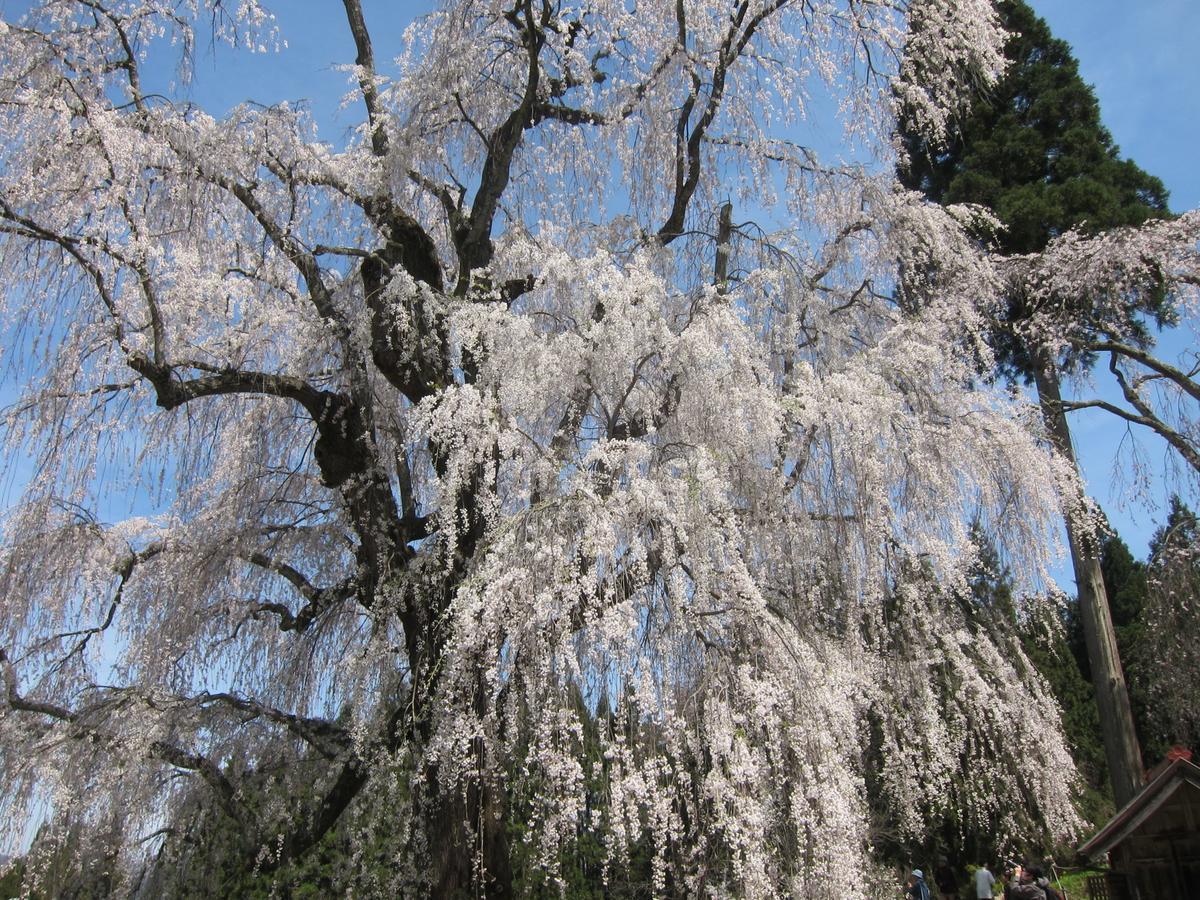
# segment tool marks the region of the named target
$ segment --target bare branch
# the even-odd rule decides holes
[[[1130,344],[1109,340],[1079,340],[1072,343],[1079,348],[1095,352],[1108,352],[1116,356],[1122,356],[1139,363],[1169,380],[1195,400],[1200,402],[1200,385],[1191,374],[1186,373],[1145,351]]]
[[[355,595],[356,587],[355,578],[348,579],[336,585],[320,588],[315,586],[301,573],[293,567],[275,560],[263,553],[257,552],[246,555],[246,560],[254,565],[279,575],[289,582],[307,602],[298,613],[294,614],[286,606],[276,603],[257,603],[251,612],[267,612],[280,616],[280,630],[301,633],[307,630],[322,613]]]
[[[240,711],[256,718],[262,718],[282,726],[312,746],[328,759],[335,759],[345,754],[350,749],[350,735],[345,729],[326,719],[301,716],[285,712],[247,698],[229,693],[212,693],[205,692],[188,701],[203,709],[214,704]]]

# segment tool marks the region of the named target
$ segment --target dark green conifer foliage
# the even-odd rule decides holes
[[[1165,524],[1157,530],[1151,541],[1148,567],[1149,593],[1143,618],[1148,644],[1152,649],[1144,658],[1148,687],[1164,745],[1180,743],[1200,750],[1200,704],[1196,699],[1196,686],[1200,681],[1200,527],[1200,518],[1177,496],[1173,496]]]
[[[1052,36],[1046,23],[1022,0],[1002,0],[996,5],[1006,28],[1013,34],[1005,48],[1010,68],[993,90],[979,96],[948,148],[938,153],[912,134],[905,137],[912,164],[902,176],[907,185],[942,203],[977,203],[989,207],[1008,228],[995,238],[999,249],[1007,255],[1040,251],[1052,237],[1076,227],[1092,232],[1123,225],[1135,225],[1167,213],[1167,192],[1160,180],[1144,172],[1132,161],[1122,160],[1109,132],[1101,124],[1099,106],[1092,89],[1080,78],[1077,64],[1067,43]]]
[[[1150,675],[1147,656],[1154,649],[1149,644],[1145,629],[1144,614],[1149,594],[1147,564],[1135,559],[1125,542],[1115,533],[1105,539],[1102,547],[1101,566],[1108,595],[1120,654],[1126,673],[1135,725],[1146,763],[1151,764],[1162,757],[1169,748],[1155,719],[1149,683]]]
[[[1083,817],[1092,822],[1103,822],[1112,815],[1114,808],[1094,691],[1087,674],[1083,672],[1068,640],[1058,639],[1060,632],[1052,623],[1037,623],[1041,626],[1025,630],[1022,634],[1022,648],[1049,686],[1059,705],[1063,732],[1083,782],[1076,806]],[[1063,611],[1062,630],[1069,636],[1070,629],[1079,625],[1073,606]]]

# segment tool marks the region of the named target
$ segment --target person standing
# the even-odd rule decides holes
[[[930,891],[924,879],[924,872],[920,869],[914,869],[906,885],[905,896],[906,900],[931,900]]]
[[[940,856],[938,860],[938,866],[934,873],[934,881],[937,887],[940,900],[955,900],[959,896],[957,875],[946,856]]]
[[[979,900],[990,900],[994,895],[995,877],[984,863],[975,871],[975,897]]]
[[[1035,877],[1032,870],[1018,865],[1014,870],[1012,879],[1005,889],[1005,900],[1046,900],[1046,894],[1035,882]]]

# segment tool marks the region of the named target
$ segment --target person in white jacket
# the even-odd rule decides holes
[[[975,895],[978,900],[991,900],[994,894],[995,878],[986,865],[982,865],[975,871]]]

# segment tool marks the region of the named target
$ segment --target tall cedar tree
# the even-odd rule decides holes
[[[1127,544],[1116,533],[1109,533],[1102,539],[1100,564],[1123,668],[1126,674],[1136,733],[1147,760],[1160,759],[1167,748],[1165,728],[1155,715],[1151,685],[1153,639],[1146,635],[1145,616],[1149,589],[1147,564],[1135,559]],[[1073,605],[1065,611],[1065,646],[1052,653],[1054,671],[1049,670],[1035,653],[1031,658],[1048,681],[1063,710],[1063,723],[1077,764],[1088,786],[1082,805],[1084,813],[1094,820],[1106,818],[1112,813],[1106,806],[1108,775],[1101,744],[1100,726],[1096,715],[1094,693],[1090,687],[1091,671],[1082,624],[1077,607]],[[1076,688],[1086,682],[1089,686],[1084,692]]]
[[[1117,534],[1110,534],[1103,542],[1101,564],[1122,660],[1128,676],[1131,705],[1139,741],[1150,764],[1163,757],[1168,747],[1161,729],[1153,721],[1153,707],[1148,680],[1148,654],[1153,653],[1154,639],[1146,632],[1145,615],[1149,589],[1147,564],[1136,559],[1125,542]]]
[[[1091,233],[1167,216],[1167,193],[1161,181],[1120,156],[1110,134],[1101,124],[1098,103],[1090,87],[1081,79],[1067,43],[1052,36],[1046,23],[1023,0],[1002,0],[996,6],[1010,37],[1004,50],[1010,68],[995,87],[982,93],[947,145],[940,149],[910,129],[900,126],[909,160],[900,180],[940,203],[976,203],[989,207],[1004,226],[993,238],[997,251],[1007,255],[1038,253],[1055,237],[1073,229]],[[1141,761],[1103,583],[1097,541],[1068,515],[1068,533],[1107,753],[1117,803],[1127,802],[1140,785]],[[1086,355],[1054,356],[1014,336],[1028,311],[1019,291],[1009,297],[1008,320],[995,329],[997,357],[1002,373],[1035,383],[1052,443],[1068,459],[1074,456],[1061,398],[1060,373],[1091,362]],[[1137,300],[1153,317],[1164,296],[1152,293]],[[1067,498],[1066,507],[1086,508],[1086,499],[1081,496]]]

